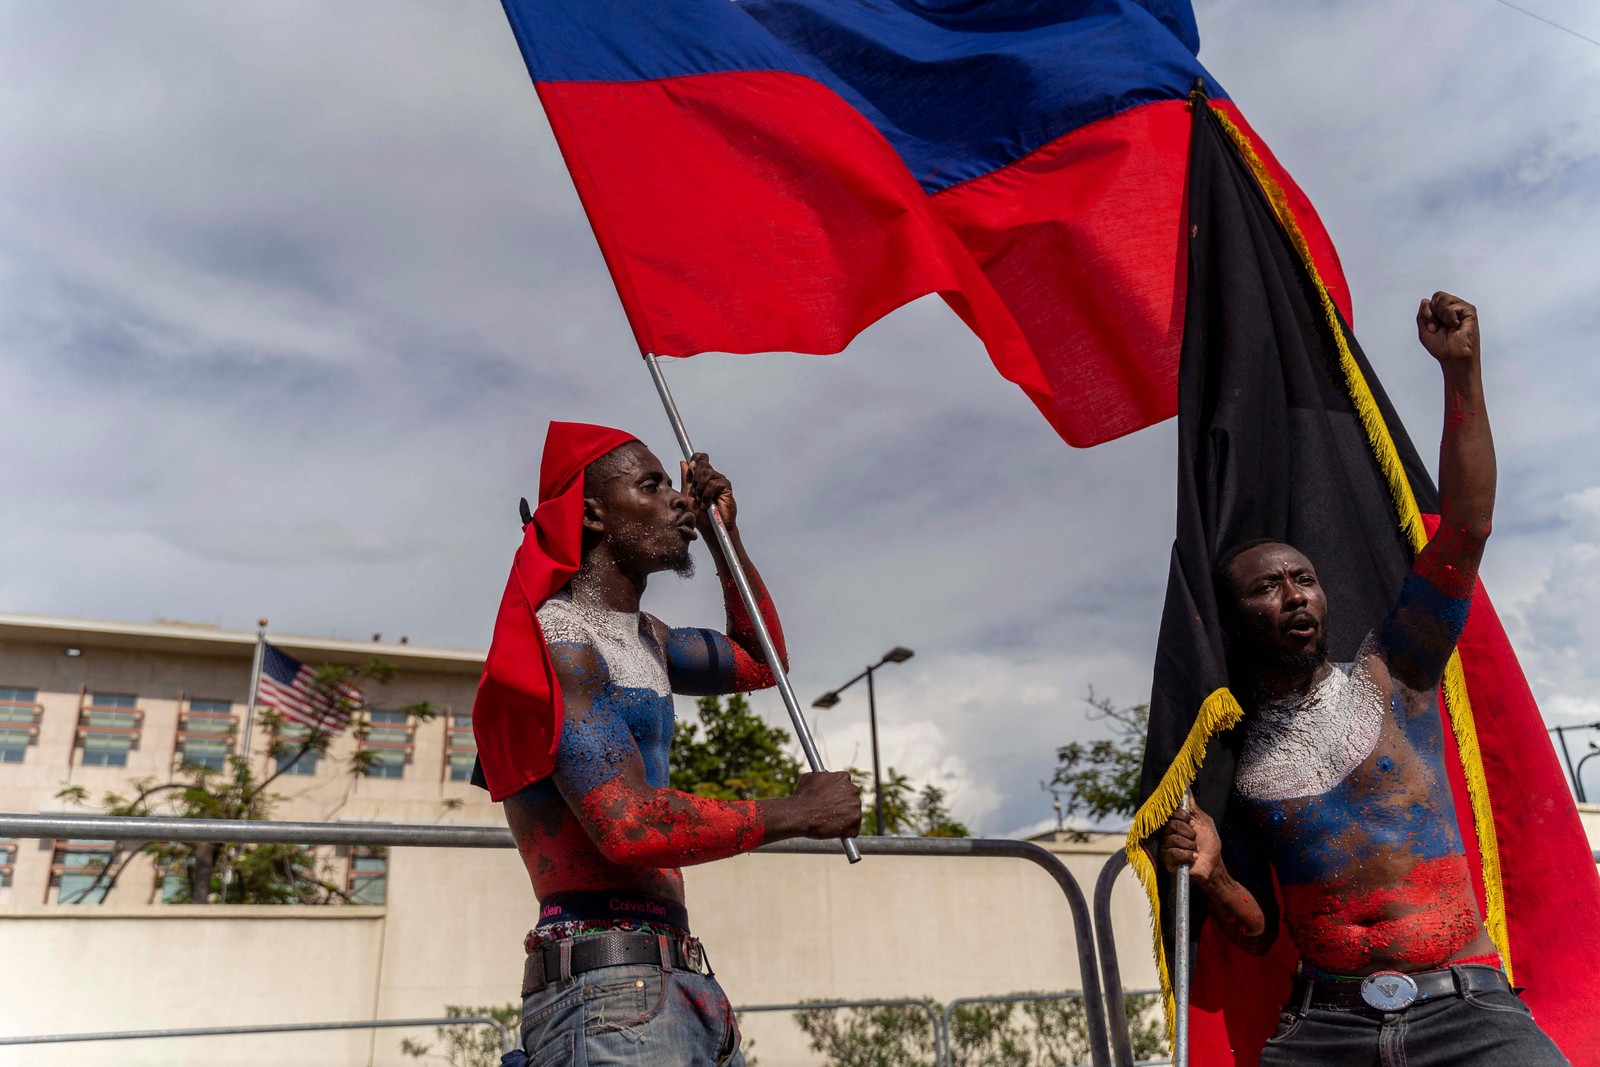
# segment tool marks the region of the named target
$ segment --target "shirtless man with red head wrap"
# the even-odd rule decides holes
[[[539,514],[524,513],[529,529],[508,590],[475,713],[481,748],[513,744],[507,717],[549,714],[539,671],[526,671],[527,660],[540,658],[523,617],[533,608],[561,719],[554,726],[554,766],[544,753],[482,752],[491,792],[501,798],[540,903],[539,923],[527,938],[528,961],[523,986],[523,1044],[531,1064],[742,1065],[734,1014],[689,926],[680,867],[749,852],[763,843],[797,837],[832,839],[857,833],[861,816],[860,793],[845,773],[805,774],[789,797],[744,801],[713,800],[669,788],[668,756],[674,725],[672,694],[701,695],[750,691],[775,684],[716,540],[706,538],[724,589],[727,631],[670,627],[639,609],[648,577],[662,571],[692,573],[691,542],[710,532],[710,508],[718,509],[780,651],[782,632],[760,576],[743,552],[731,484],[700,454],[680,466],[681,490],[647,447],[614,431],[556,423],[547,441]],[[578,473],[564,472],[555,451],[577,461]]]

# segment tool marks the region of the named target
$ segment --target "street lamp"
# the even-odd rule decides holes
[[[873,673],[876,669],[888,663],[903,663],[914,656],[913,650],[896,645],[883,655],[879,662],[868,666],[865,670],[837,688],[826,692],[814,700],[812,706],[819,709],[832,708],[840,702],[840,694],[862,678],[867,680],[869,699],[869,718],[873,765],[876,836],[885,836],[883,796],[875,706],[875,693]]]

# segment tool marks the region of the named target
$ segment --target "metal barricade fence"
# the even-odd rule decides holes
[[[0,838],[77,839],[147,842],[152,841],[209,842],[240,844],[355,845],[385,847],[429,847],[514,848],[515,842],[507,828],[373,823],[325,823],[213,820],[178,818],[13,814],[0,814]],[[1057,856],[1032,842],[996,839],[860,837],[857,841],[862,854],[1024,859],[1046,870],[1064,893],[1073,918],[1074,938],[1086,1011],[1092,1067],[1111,1067],[1111,1055],[1100,968],[1088,904],[1075,878]],[[765,845],[757,851],[782,854],[837,854],[838,843],[800,839]],[[1116,1015],[1117,1028],[1126,1029]]]
[[[485,1016],[458,1016],[416,1019],[313,1023],[247,1025],[172,1029],[162,1029],[9,1037],[0,1037],[0,1046],[8,1046],[147,1039],[180,1038],[373,1029],[416,1028],[451,1025],[482,1025],[494,1028],[499,1034],[503,1052],[510,1052],[514,1046],[510,1031],[498,1020]]]
[[[1129,865],[1124,851],[1118,850],[1110,855],[1097,877],[1094,898],[1093,920],[1103,981],[1105,1010],[1109,1031],[1109,1045],[1117,1067],[1133,1067],[1132,1042],[1126,1015],[1125,998],[1111,915],[1111,898],[1117,876]]]

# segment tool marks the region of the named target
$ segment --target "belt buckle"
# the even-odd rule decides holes
[[[683,957],[688,969],[696,973],[704,973],[704,955],[702,947],[698,940],[692,937],[684,940],[682,944]]]
[[[1403,1010],[1417,1001],[1419,993],[1417,984],[1411,975],[1392,970],[1375,972],[1364,979],[1359,987],[1363,1001],[1372,1008],[1389,1012]]]

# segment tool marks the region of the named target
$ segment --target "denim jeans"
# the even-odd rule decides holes
[[[664,971],[657,965],[630,965],[594,969],[574,977],[569,986],[554,983],[524,999],[521,1026],[527,1067],[612,1067],[616,1065],[649,1065],[653,1067],[744,1067],[739,1031],[728,999],[714,978],[680,970]]]
[[[1428,1001],[1400,1012],[1384,1013],[1372,1008],[1333,1009],[1313,1008],[1301,1015],[1296,1004],[1285,1007],[1277,1031],[1262,1051],[1259,1067],[1310,1067],[1315,1064],[1352,1067],[1569,1067],[1568,1061],[1534,1021],[1528,1008],[1510,992],[1490,992]]]

